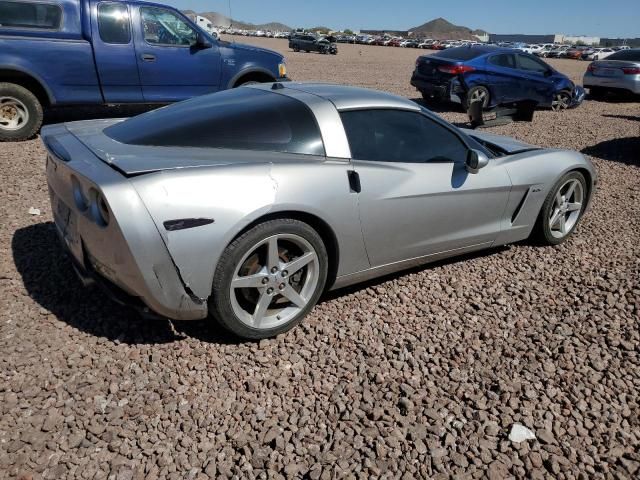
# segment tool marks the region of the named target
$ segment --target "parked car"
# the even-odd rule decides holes
[[[41,128],[43,110],[51,106],[80,104],[167,103],[238,86],[248,82],[286,80],[286,69],[283,56],[273,51],[216,40],[176,9],[162,5],[135,1],[62,0],[32,1],[0,0],[0,97],[2,101],[0,112],[0,140],[23,140],[32,136]]]
[[[306,35],[294,36],[289,41],[289,48],[293,49],[295,52],[304,51],[308,53],[311,52],[316,52],[324,54],[331,54],[336,55],[338,51],[336,43],[332,43],[327,37],[317,37],[313,35],[305,34]]]
[[[601,48],[601,49],[593,54],[592,58],[587,58],[590,60],[602,60],[613,54],[617,52],[618,51],[611,48]]]
[[[491,108],[499,105],[527,101],[533,102],[540,107],[549,107],[555,110],[561,110],[579,105],[584,97],[584,90],[577,86],[566,76],[536,57],[513,49],[487,46],[480,47],[458,47],[418,58],[410,83],[419,90],[426,99],[434,98],[461,103],[466,110],[472,101],[481,101],[484,108]]]
[[[583,80],[583,85],[588,88],[591,96],[595,97],[599,97],[611,91],[640,94],[640,49],[624,49],[609,55],[606,59],[595,61],[589,65],[587,71],[584,75]]]
[[[532,235],[550,245],[560,244],[570,236],[591,202],[597,174],[591,162],[578,152],[544,149],[493,134],[460,130],[408,99],[381,92],[345,86],[309,84],[252,85],[197,98],[125,120],[99,120],[54,125],[43,128],[43,140],[48,153],[46,172],[56,228],[80,276],[88,283],[99,282],[120,301],[174,320],[201,319],[211,315],[236,335],[254,339],[274,336],[299,324],[325,290],[339,288],[427,262],[526,239]]]
[[[584,52],[588,50],[588,47],[578,46],[574,47],[572,47],[567,50],[564,56],[567,58],[574,59],[581,59],[582,56]]]
[[[417,41],[413,40],[405,40],[401,42],[400,41],[400,46],[404,48],[418,48],[419,44]]]
[[[546,57],[549,58],[562,58],[566,56],[566,54],[570,47],[567,45],[563,45],[555,48],[547,52]]]

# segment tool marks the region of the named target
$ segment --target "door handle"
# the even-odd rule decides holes
[[[142,54],[140,58],[144,61],[150,62],[154,62],[156,60],[156,56],[152,54]]]
[[[356,171],[352,170],[351,170],[347,172],[348,175],[349,185],[352,192],[359,193],[361,192],[361,184],[359,175]]]

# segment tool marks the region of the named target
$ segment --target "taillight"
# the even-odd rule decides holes
[[[627,75],[635,75],[640,74],[640,67],[625,67],[623,68],[622,69],[624,74]]]
[[[587,71],[592,72],[596,71],[595,70],[595,67],[593,63],[592,63],[587,67]]]
[[[462,74],[474,71],[475,69],[474,67],[463,65],[445,65],[437,67],[440,72],[451,74],[454,75]]]

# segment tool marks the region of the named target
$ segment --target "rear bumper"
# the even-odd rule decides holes
[[[630,92],[636,94],[640,94],[640,75],[625,75],[621,77],[614,77],[596,76],[587,71],[583,78],[583,84],[585,88],[597,87]]]
[[[434,83],[422,77],[417,73],[415,71],[409,83],[422,93],[426,95],[434,97],[440,100],[450,101],[456,103],[462,103],[462,98],[465,92],[463,87],[456,78],[444,83]]]
[[[185,285],[161,237],[153,220],[132,185],[121,175],[97,158],[61,125],[43,128],[43,138],[50,153],[47,162],[47,178],[53,214],[58,234],[71,257],[78,272],[85,283],[92,279],[101,285],[110,284],[132,301],[119,302],[141,306],[138,310],[145,314],[145,307],[161,316],[178,320],[202,319],[208,315],[207,299],[196,298]],[[99,191],[106,202],[110,218],[108,224],[97,224],[93,206],[82,208],[78,205],[77,191],[88,192]],[[52,136],[69,156],[67,161],[57,158],[48,142]]]

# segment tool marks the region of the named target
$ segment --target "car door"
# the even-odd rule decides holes
[[[515,55],[511,53],[498,53],[488,57],[486,64],[487,77],[491,91],[491,94],[496,102],[494,103],[506,103],[515,101],[520,98],[522,93],[521,88],[514,76],[516,69],[516,64]]]
[[[196,45],[199,31],[182,16],[173,10],[155,6],[138,6],[134,17],[137,60],[144,100],[148,102],[172,102],[219,90],[221,75],[221,57],[216,40],[207,38],[211,43],[206,47]]]
[[[131,25],[130,7],[124,2],[104,1],[92,5],[91,15],[92,31],[92,43],[96,67],[105,103],[121,103],[142,102],[143,98]]]
[[[554,90],[553,80],[551,76],[552,70],[546,63],[530,55],[522,54],[516,54],[517,68],[517,73],[521,86],[524,99],[536,101],[539,105],[550,105],[552,101]]]
[[[511,186],[509,177],[504,167],[492,161],[475,175],[466,171],[465,162],[469,148],[458,131],[423,112],[386,109],[382,110],[358,110],[342,112],[341,116],[350,145],[353,168],[358,177],[360,219],[368,255],[372,266],[380,266],[405,260],[448,252],[453,253],[490,246],[497,236]]]

